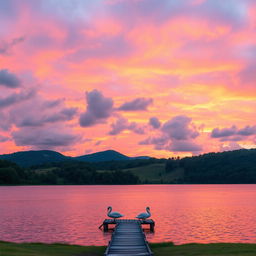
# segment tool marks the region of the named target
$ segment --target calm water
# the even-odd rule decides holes
[[[110,238],[110,233],[105,234],[97,228],[106,216],[106,209],[110,204],[114,210],[124,213],[126,218],[132,218],[140,212],[145,211],[145,206],[150,206],[152,211],[152,217],[156,222],[156,229],[154,234],[147,233],[148,240],[153,242],[172,241],[177,244],[192,242],[245,242],[256,243],[256,185],[148,185],[134,186],[32,186],[10,187],[0,187],[0,240],[20,242],[64,242],[85,245],[106,245]]]

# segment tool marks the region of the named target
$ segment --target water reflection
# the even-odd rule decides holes
[[[108,206],[112,206],[117,211],[124,213],[126,218],[133,218],[139,213],[145,211],[145,206],[151,206],[152,218],[156,221],[155,233],[146,232],[149,241],[157,242],[172,241],[177,244],[191,242],[256,242],[256,223],[255,219],[256,205],[256,185],[143,185],[141,186],[42,186],[0,187],[0,240],[23,242],[37,241],[44,242],[65,242],[86,245],[106,245],[110,239],[111,233],[103,233],[98,228],[106,216]]]

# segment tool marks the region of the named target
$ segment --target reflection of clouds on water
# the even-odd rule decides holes
[[[139,213],[145,210],[146,205],[151,207],[152,219],[156,221],[155,232],[151,233],[145,228],[147,239],[151,242],[173,241],[175,244],[179,244],[195,242],[199,243],[218,242],[256,242],[256,224],[255,220],[256,204],[255,200],[256,192],[256,185],[148,185],[132,186],[32,186],[10,187],[0,187],[0,240],[23,242],[61,242],[85,245],[106,245],[110,239],[112,232],[105,233],[98,229],[102,222],[107,216],[107,208],[110,204],[115,211],[122,212],[126,218],[133,218]]]

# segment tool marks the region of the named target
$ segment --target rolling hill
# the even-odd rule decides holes
[[[35,165],[39,165],[47,163],[56,162],[60,162],[70,160],[70,158],[65,156],[60,153],[54,151],[48,150],[41,150],[37,151],[22,151],[9,154],[0,155],[0,159],[7,160],[15,163],[23,167],[27,167]]]
[[[103,151],[90,154],[76,157],[72,158],[79,161],[88,162],[98,162],[113,161],[117,161],[130,160],[131,158],[120,153],[116,151],[112,150],[105,150],[107,151]]]
[[[12,154],[0,156],[0,159],[11,160],[11,162],[0,160],[0,184],[57,184],[61,185],[76,184],[143,184],[151,183],[156,184],[162,183],[181,184],[256,184],[256,149],[243,149],[234,151],[214,153],[210,153],[197,156],[182,158],[157,159],[153,158],[147,160],[130,158],[115,151],[111,150],[96,153],[74,158],[65,156],[57,152],[48,150],[19,152]],[[47,163],[46,165],[38,166],[31,168],[22,168],[14,164],[15,161],[20,165],[25,167],[34,164]]]
[[[58,152],[49,150],[40,150],[36,151],[23,151],[17,152],[10,154],[6,154],[0,155],[0,159],[7,160],[15,163],[23,167],[27,167],[39,165],[49,163],[53,163],[67,161],[95,162],[116,161],[121,161],[139,159],[149,159],[149,157],[141,156],[143,157],[129,157],[118,152],[113,150],[108,150],[94,153],[80,156],[76,157],[72,157],[66,156]]]

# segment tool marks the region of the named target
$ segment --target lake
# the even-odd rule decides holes
[[[147,233],[148,241],[155,242],[172,241],[176,244],[190,243],[233,242],[256,243],[256,185],[153,185],[105,186],[2,186],[0,186],[0,240],[19,242],[63,242],[84,245],[106,245],[110,239],[111,234],[102,232],[98,228],[106,216],[108,206],[112,206],[113,210],[124,214],[126,218],[134,218],[139,212],[144,212],[146,206],[150,206],[153,218],[156,223],[155,233]]]

